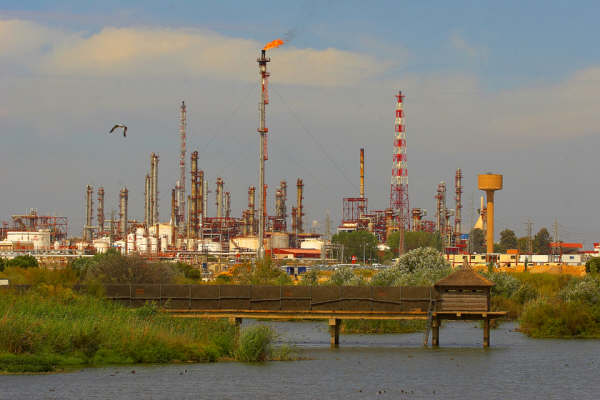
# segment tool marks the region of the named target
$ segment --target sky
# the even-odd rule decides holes
[[[600,53],[597,49],[599,2],[519,1],[490,2],[472,1],[298,1],[294,2],[182,1],[4,1],[0,3],[0,221],[35,207],[41,213],[68,216],[71,234],[80,235],[83,220],[85,185],[105,186],[107,215],[117,206],[119,188],[129,188],[129,214],[143,220],[144,177],[150,166],[150,152],[159,153],[160,219],[168,221],[171,189],[178,177],[178,112],[182,99],[188,105],[188,155],[195,150],[211,186],[209,213],[215,215],[215,180],[221,176],[232,197],[232,215],[239,216],[246,204],[248,186],[258,182],[258,73],[256,59],[263,44],[280,37],[288,43],[270,52],[269,156],[266,177],[269,188],[268,209],[274,210],[274,189],[283,178],[292,189],[298,176],[305,181],[305,226],[323,230],[326,212],[339,224],[343,197],[356,196],[359,190],[359,148],[366,148],[366,189],[370,210],[389,207],[395,95],[401,89],[405,96],[410,206],[425,208],[434,219],[436,185],[441,181],[448,183],[448,207],[454,208],[454,171],[460,167],[464,173],[463,218],[467,227],[474,219],[482,193],[477,189],[477,174],[491,172],[504,174],[504,189],[496,194],[496,232],[509,228],[524,236],[526,220],[532,219],[535,232],[558,221],[560,240],[583,242],[588,248],[600,238],[600,216],[596,211],[600,188],[597,181],[600,122],[597,95],[600,91]],[[106,133],[118,121],[129,126],[127,138]],[[288,210],[294,203],[295,190],[289,190]]]

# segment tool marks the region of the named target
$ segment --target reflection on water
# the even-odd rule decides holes
[[[329,339],[326,322],[271,322],[280,335],[280,341],[295,344],[309,360],[289,362],[274,362],[256,365],[236,363],[197,364],[162,366],[92,368],[67,374],[0,376],[0,399],[28,399],[32,398],[55,399],[199,399],[380,399],[566,399],[598,399],[600,391],[600,340],[532,340],[515,331],[513,324],[505,324],[492,332],[492,348],[482,349],[482,330],[474,323],[448,323],[440,332],[440,349],[422,348],[422,334],[387,335],[340,335],[341,347],[336,350],[329,350]]]

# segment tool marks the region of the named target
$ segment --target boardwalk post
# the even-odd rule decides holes
[[[435,317],[432,321],[432,346],[434,347],[438,347],[439,345],[439,329],[440,321],[436,318]]]
[[[339,334],[341,322],[341,320],[336,318],[330,318],[329,320],[330,342],[332,348],[339,347]]]
[[[485,348],[489,347],[490,343],[490,319],[486,316],[483,321],[483,347]]]

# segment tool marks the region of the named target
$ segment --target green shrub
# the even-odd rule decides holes
[[[592,305],[598,304],[600,301],[600,281],[594,276],[587,275],[582,279],[572,279],[567,286],[560,291],[561,298],[566,302],[580,302]]]
[[[524,309],[520,321],[520,330],[529,336],[537,338],[564,338],[587,337],[600,337],[600,327],[597,311],[588,304],[575,302],[564,302],[560,300],[538,299],[527,304]]]
[[[586,269],[586,272],[589,273],[595,274],[600,273],[600,257],[592,257],[587,261],[585,265]]]
[[[244,329],[240,334],[238,346],[235,352],[235,357],[238,361],[249,362],[260,362],[265,361],[271,357],[272,353],[272,342],[275,338],[274,331],[269,327],[261,325],[257,325]]]
[[[432,248],[416,248],[418,249],[412,250],[400,257],[397,266],[381,271],[374,275],[371,280],[371,284],[375,286],[407,286],[411,285],[418,286],[429,286],[452,272],[450,265],[441,253]]]
[[[302,285],[311,286],[317,286],[319,283],[318,278],[320,273],[316,270],[309,270],[303,275],[301,283]]]
[[[35,268],[40,267],[36,258],[30,255],[22,255],[6,261],[6,267],[30,268]]]

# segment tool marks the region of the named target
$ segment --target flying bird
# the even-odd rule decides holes
[[[115,124],[110,131],[110,133],[112,133],[118,128],[123,128],[123,137],[126,137],[127,128],[128,127],[122,124]]]

